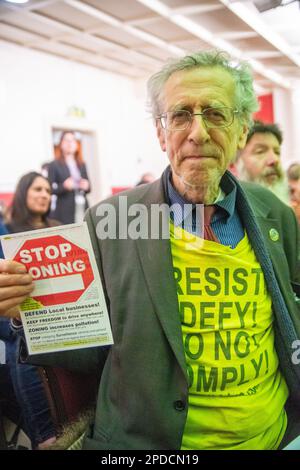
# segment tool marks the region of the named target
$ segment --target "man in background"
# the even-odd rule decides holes
[[[256,182],[268,188],[280,198],[283,202],[288,203],[288,187],[280,159],[282,139],[283,141],[282,133],[277,124],[266,124],[260,121],[255,121],[253,126],[250,129],[247,138],[246,145],[240,153],[236,164],[240,179],[244,181]]]

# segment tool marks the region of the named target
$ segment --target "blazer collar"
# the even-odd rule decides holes
[[[173,274],[173,266],[170,242],[170,239],[137,239],[136,244],[140,260],[150,295],[154,304],[155,310],[168,341],[178,361],[186,379],[188,381],[182,336],[180,315],[178,305],[176,286]],[[147,185],[146,191],[142,194],[138,202],[147,206],[149,214],[152,204],[167,204],[167,198],[164,181],[166,174],[166,170],[160,179],[151,184]],[[169,224],[169,216],[165,223]]]

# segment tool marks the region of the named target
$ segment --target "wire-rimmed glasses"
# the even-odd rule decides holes
[[[191,113],[190,111],[181,109],[177,110],[169,111],[158,116],[157,117],[160,121],[163,128],[170,131],[177,131],[184,130],[191,126],[194,116],[201,116],[207,128],[222,128],[229,127],[233,123],[234,117],[239,111],[235,109],[228,107],[210,107],[205,109],[201,112],[195,113]]]

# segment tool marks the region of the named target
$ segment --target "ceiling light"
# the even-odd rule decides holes
[[[28,3],[29,0],[5,0],[6,2],[11,3],[21,4]]]
[[[282,4],[282,0],[254,0],[254,3],[257,9],[261,12],[263,12],[277,7],[281,5]]]

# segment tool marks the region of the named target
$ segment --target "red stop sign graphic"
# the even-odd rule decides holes
[[[16,254],[14,260],[24,264],[36,283],[36,288],[31,297],[45,306],[76,302],[90,285],[94,279],[93,271],[90,262],[88,252],[70,241],[59,235],[52,236],[25,241]],[[49,288],[49,280],[52,280],[51,286]]]

